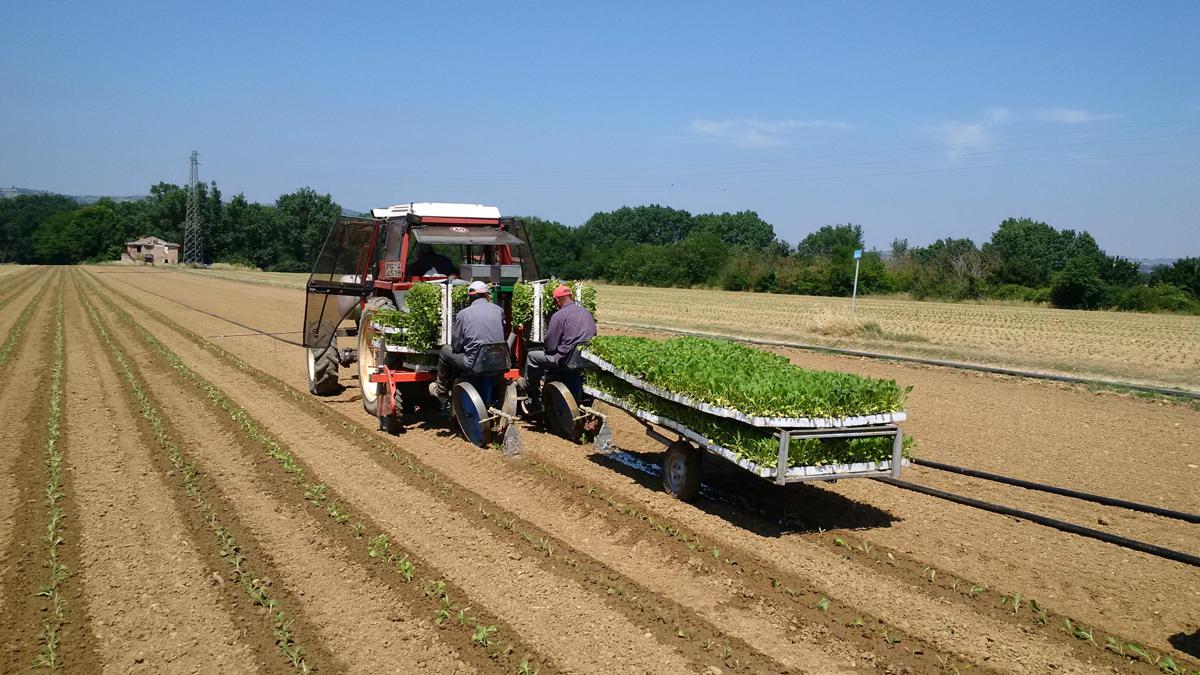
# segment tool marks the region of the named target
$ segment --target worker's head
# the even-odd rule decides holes
[[[480,298],[487,298],[490,292],[487,284],[478,280],[476,280],[471,282],[467,289],[468,297],[472,300]]]
[[[552,296],[556,305],[560,308],[573,300],[571,289],[565,285],[560,285],[552,291]]]
[[[431,256],[434,252],[432,247],[428,244],[418,244],[413,251],[416,258],[421,259]]]

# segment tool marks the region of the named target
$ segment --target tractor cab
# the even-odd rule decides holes
[[[442,290],[441,343],[448,343],[454,312],[454,287],[478,280],[491,284],[493,301],[504,310],[506,333],[511,333],[511,293],[518,281],[539,279],[524,225],[519,219],[502,217],[495,206],[425,202],[373,209],[370,217],[339,217],[330,230],[307,283],[303,342],[308,351],[310,392],[323,395],[338,392],[337,365],[351,362],[350,350],[338,351],[338,336],[356,336],[360,386],[364,408],[390,429],[400,413],[428,400],[425,384],[436,378],[436,349],[420,352],[385,344],[380,327],[371,319],[380,309],[405,309],[405,296],[416,283],[436,283]],[[520,363],[523,339],[509,339],[511,363]]]

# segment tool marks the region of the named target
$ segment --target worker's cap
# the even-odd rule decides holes
[[[568,297],[572,295],[572,291],[565,285],[560,285],[555,288],[552,294],[554,298]]]
[[[477,280],[471,282],[468,288],[468,294],[487,294],[489,291],[488,285],[481,281]]]

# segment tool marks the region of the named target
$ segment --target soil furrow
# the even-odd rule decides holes
[[[74,486],[74,502],[78,505],[81,559],[79,572],[92,612],[92,628],[105,666],[123,671],[150,671],[171,669],[193,672],[211,669],[257,672],[255,657],[212,582],[211,572],[190,537],[170,488],[151,457],[152,450],[138,434],[139,418],[122,391],[120,376],[104,356],[105,350],[73,292],[68,303],[68,328],[65,451]]]
[[[1019,630],[979,616],[960,608],[953,617],[961,627],[959,632],[968,632],[978,637],[965,645],[961,639],[947,635],[944,629],[948,621],[939,621],[939,615],[946,613],[941,604],[945,601],[935,601],[922,594],[920,588],[911,588],[894,602],[878,603],[870,592],[862,593],[862,601],[850,603],[862,612],[888,618],[888,622],[903,632],[931,641],[938,651],[954,654],[956,658],[985,663],[999,651],[993,643],[983,639],[985,635],[1005,635],[1013,643],[1030,642]],[[545,461],[551,463],[577,457],[579,452],[562,453],[561,446],[571,447],[562,440],[528,433],[526,445]],[[1073,661],[1067,648],[1047,645],[1032,663],[1032,668]],[[880,585],[881,579],[834,580],[839,583],[817,584],[829,590],[828,596],[845,600],[839,584],[857,583],[863,590]],[[421,456],[437,466],[451,461],[454,455],[432,449]],[[804,568],[798,570],[780,566],[782,576],[790,576],[796,579],[809,578],[810,569]],[[408,446],[420,445],[419,434],[411,433],[401,439],[401,443]],[[469,472],[472,462],[458,461],[451,470],[455,472]],[[827,566],[832,556],[817,550],[819,565]],[[728,536],[718,539],[723,547],[737,548],[725,542],[732,541]],[[1013,647],[1013,653],[1025,660],[1031,659]],[[353,409],[355,403],[333,404]],[[913,622],[905,617],[905,613],[921,619]],[[362,417],[363,427],[371,422],[370,418]],[[540,453],[542,445],[548,447],[543,457]],[[636,501],[643,501],[646,497],[639,495]],[[504,484],[493,479],[492,484]],[[530,444],[531,437],[538,440]]]
[[[1170,649],[1165,637],[1196,630],[1187,603],[1162,605],[1153,595],[1175,587],[1185,594],[1195,590],[1179,573],[1124,551],[1109,552],[1110,547],[1063,536],[989,514],[965,513],[929,499],[891,496],[874,482],[850,481],[838,485],[788,490],[791,514],[811,515],[823,527],[866,527],[869,539],[892,537],[893,548],[963,579],[976,579],[1000,592],[1033,594],[1093,625],[1115,624],[1124,632]],[[896,592],[889,574],[872,572],[873,561],[848,562],[817,535],[790,536],[805,529],[774,523],[765,528],[729,505],[705,503],[684,507],[661,495],[644,478],[632,479],[596,462],[576,448],[557,439],[531,440],[525,435],[529,455],[568,472],[658,516],[669,516],[724,549],[751,551],[787,576],[810,577],[850,606],[919,627],[911,632],[961,654],[959,643],[968,642],[975,658],[1007,659],[1022,655],[1030,644],[1040,645],[1047,636],[1024,636],[1024,631],[975,614],[971,603],[950,603],[949,617],[957,621],[957,635],[949,635],[937,618],[950,599],[920,583],[908,583]],[[258,288],[222,289],[214,280],[203,285],[223,299],[224,307],[205,307],[253,324],[278,323],[282,315],[300,316],[303,294],[292,292],[290,304],[270,308],[254,305],[261,318],[246,314],[247,302],[232,298],[261,295]],[[290,383],[303,385],[303,368],[293,364],[301,358],[255,337],[225,342],[230,349]],[[986,395],[989,389],[1021,389],[1016,383],[978,378],[931,372],[922,374],[922,388],[941,396]],[[163,314],[206,332],[220,332],[221,323],[173,306],[161,306]],[[1077,399],[1092,397],[1073,392],[1034,387],[1048,411],[1062,405],[1077,411]],[[1051,564],[1032,577],[1020,573],[1021,564],[1041,553],[1070,554],[1068,567]],[[639,441],[641,429],[626,419],[626,428],[617,427],[617,440],[639,452],[655,453],[662,449]],[[936,414],[936,410],[918,419],[935,421],[934,431],[922,430],[920,438],[942,434],[963,416]],[[1034,654],[1047,665],[1062,659],[1071,648],[1052,644],[1039,647]],[[1108,417],[1120,417],[1119,407],[1153,408],[1140,400],[1103,399]],[[1121,617],[1095,611],[1095,598],[1115,598],[1127,608]],[[178,297],[195,286],[190,278],[159,285],[158,291]],[[872,362],[863,366],[869,375],[894,377],[909,370]],[[900,603],[871,597],[868,584],[883,585],[900,595]],[[1130,571],[1123,579],[1103,572],[1115,561]],[[971,426],[972,432],[998,437],[985,421]],[[353,389],[339,397],[350,413],[357,395]],[[945,534],[950,523],[963,534],[951,542]],[[842,359],[840,367],[858,371],[856,360]],[[1168,417],[1194,413],[1171,409],[1160,411]],[[137,297],[135,279],[120,280]],[[987,642],[983,635],[1000,636],[998,645]],[[365,416],[356,423],[368,428],[374,422]],[[1084,440],[1088,429],[1073,429]],[[1136,571],[1147,564],[1154,573]],[[1104,556],[1105,565],[1097,566],[1097,556]],[[851,573],[838,568],[865,568]],[[1140,590],[1132,592],[1125,588],[1131,583]],[[428,435],[418,429],[409,436]],[[1007,543],[996,549],[997,538]],[[282,297],[286,291],[270,289]],[[848,598],[842,588],[853,589]]]
[[[348,443],[315,420],[295,415],[295,408],[285,400],[267,395],[258,383],[205,352],[170,335],[158,335],[203,374],[222,383],[254,417],[266,421],[270,430],[350,505],[365,512],[401,542],[442,570],[471,596],[516,627],[520,635],[566,670],[592,672],[617,662],[642,672],[677,672],[688,668],[671,642],[661,646],[652,633],[596,601],[594,594],[575,580],[543,568],[538,559],[514,543],[456,511],[437,505],[438,497],[395,480],[385,465],[360,450],[347,448]],[[519,584],[504,584],[506,577],[519,580]],[[715,653],[710,662],[721,661]]]
[[[22,302],[11,311],[0,315],[0,346],[0,369],[12,359],[14,351],[25,332],[29,320],[45,296],[45,291],[50,285],[53,274],[46,274],[42,279],[40,284],[32,284],[22,292],[15,295],[13,299],[21,298]]]
[[[123,379],[122,393],[141,416],[138,431],[142,444],[160,449],[153,456],[160,475],[177,478],[173,490],[186,526],[188,538],[200,546],[207,565],[205,579],[220,588],[243,635],[258,660],[258,669],[289,673],[292,668],[304,671],[319,663],[334,666],[338,662],[321,641],[303,613],[295,611],[295,599],[271,587],[264,579],[279,578],[278,572],[262,552],[252,534],[232,518],[227,499],[194,459],[183,454],[175,440],[176,432],[162,416],[155,400],[147,394],[136,367],[113,340],[103,321],[84,301],[91,323],[102,341],[110,363]]]
[[[700,574],[707,552],[680,555],[644,545],[645,555],[631,556],[631,547],[622,539],[620,530],[593,517],[577,521],[570,516],[581,510],[553,491],[543,489],[528,478],[506,470],[497,458],[484,455],[453,465],[455,480],[482,494],[488,494],[520,518],[537,518],[546,532],[585,553],[611,562],[614,570],[656,592],[664,593],[680,604],[694,607],[729,634],[761,647],[781,662],[795,667],[805,663],[815,671],[826,672],[851,664],[866,665],[877,661],[875,655],[828,636],[830,618],[810,603],[804,619],[796,617],[796,602],[788,613],[767,607],[761,598],[750,601],[740,583],[726,575]],[[930,649],[907,637],[907,649],[927,653],[928,665],[936,663]],[[422,455],[426,461],[443,462],[447,454],[431,446]],[[914,655],[888,644],[891,662],[911,659]],[[604,583],[608,594],[629,592],[622,582]],[[402,443],[410,451],[422,436],[409,434]],[[874,627],[862,631],[862,642],[880,641],[866,632]],[[560,514],[568,517],[546,520],[545,513]],[[903,634],[892,626],[891,639],[898,639]],[[670,564],[659,565],[649,561],[668,559]],[[817,638],[820,649],[806,645]],[[810,601],[815,604],[820,597],[814,594]]]
[[[198,460],[209,477],[221,487],[238,522],[254,534],[280,575],[270,581],[272,587],[285,588],[315,625],[327,647],[337,654],[344,667],[353,672],[405,671],[447,673],[476,671],[440,640],[429,619],[418,619],[414,611],[386,584],[363,569],[344,546],[328,537],[303,500],[281,498],[274,486],[281,476],[254,459],[259,454],[225,417],[218,417],[207,401],[156,358],[140,359],[140,374],[163,413],[171,419],[187,453]],[[108,319],[114,336],[128,353],[143,348],[140,339],[119,327],[117,320]]]
[[[4,388],[4,403],[13,403],[16,410],[24,410],[31,425],[7,425],[0,450],[0,470],[7,489],[0,491],[0,506],[3,510],[7,535],[0,565],[3,572],[0,584],[0,633],[3,637],[3,670],[8,673],[29,670],[42,646],[44,620],[53,616],[46,611],[48,599],[38,592],[51,573],[47,563],[48,542],[46,538],[49,509],[47,498],[47,447],[50,436],[46,421],[50,414],[51,398],[51,372],[54,362],[55,317],[52,305],[33,306],[32,302],[25,338],[14,343],[15,359],[10,370],[9,385]],[[64,588],[59,599],[70,600],[69,591]],[[64,649],[57,654],[65,657]]]

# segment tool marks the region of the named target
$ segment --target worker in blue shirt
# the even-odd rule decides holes
[[[475,280],[468,287],[469,305],[454,316],[450,344],[443,345],[439,353],[439,362],[436,381],[430,383],[429,392],[444,405],[448,401],[449,393],[456,376],[471,370],[481,347],[487,344],[505,342],[503,328],[504,318],[503,309],[489,301],[490,290],[484,282]]]
[[[525,366],[524,389],[528,397],[527,410],[530,414],[537,414],[541,408],[541,381],[546,370],[557,366],[577,345],[596,336],[596,323],[592,314],[573,300],[571,289],[561,284],[551,294],[558,308],[551,316],[547,329],[543,350],[533,350],[528,353]]]

